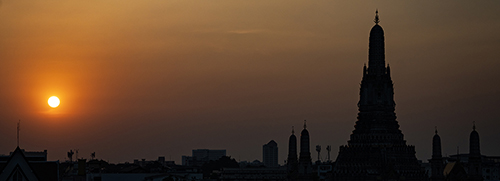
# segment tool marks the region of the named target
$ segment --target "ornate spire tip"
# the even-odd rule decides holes
[[[304,120],[304,129],[306,129],[306,120]]]
[[[378,14],[378,8],[376,11],[376,14],[374,22],[378,25],[379,21],[380,22]]]

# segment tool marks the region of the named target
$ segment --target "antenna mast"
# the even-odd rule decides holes
[[[321,146],[319,145],[316,146],[316,150],[318,153],[318,162],[320,162],[321,158],[320,160],[320,156]]]
[[[326,148],[326,149],[328,152],[328,160],[326,161],[330,162],[331,160],[330,159],[330,155],[331,147],[329,144]]]
[[[17,147],[19,147],[19,139],[20,125],[20,119],[17,125]]]

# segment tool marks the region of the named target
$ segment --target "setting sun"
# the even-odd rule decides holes
[[[59,98],[55,96],[53,96],[48,99],[48,103],[50,107],[55,108],[59,106],[60,102]]]

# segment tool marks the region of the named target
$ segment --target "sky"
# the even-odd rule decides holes
[[[332,145],[331,159],[336,159],[339,146],[346,145],[356,120],[363,65],[368,62],[368,37],[377,8],[385,34],[386,63],[390,64],[394,83],[397,120],[408,144],[415,146],[417,158],[425,161],[431,157],[432,139],[436,125],[441,138],[444,155],[468,152],[469,135],[474,120],[481,139],[481,152],[485,155],[500,155],[499,135],[500,69],[500,1],[398,1],[272,0],[220,0],[206,1],[184,0],[104,0],[100,1],[26,0],[2,0],[0,11],[0,154],[7,154],[15,149],[17,124],[20,119],[20,147],[29,151],[48,150],[48,159],[64,161],[69,150],[79,149],[79,158],[90,158],[90,153],[96,152],[96,158],[116,163],[139,159],[154,160],[161,155],[180,164],[182,155],[190,155],[193,149],[226,149],[228,155],[240,161],[262,160],[262,146],[271,140],[278,142],[280,165],[285,161],[292,125],[299,134],[306,119],[312,146],[322,145],[322,159],[326,159],[326,145]],[[50,108],[47,103],[49,96],[58,96],[62,102],[58,108]],[[313,159],[318,157],[315,151],[311,150]]]

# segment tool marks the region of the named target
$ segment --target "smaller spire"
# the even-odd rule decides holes
[[[304,120],[304,129],[306,129],[306,120]]]
[[[379,21],[380,22],[378,14],[378,8],[376,11],[376,14],[374,22],[378,25]]]
[[[435,133],[437,136],[438,133],[437,126],[435,126]]]
[[[475,124],[475,121],[473,121],[473,130],[474,132],[476,128]]]
[[[294,126],[292,126],[292,136],[294,133]]]

